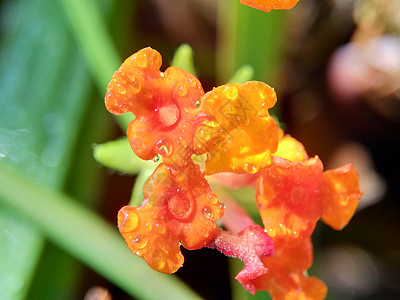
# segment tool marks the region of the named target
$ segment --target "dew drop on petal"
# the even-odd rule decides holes
[[[136,237],[136,238],[132,240],[133,246],[134,244],[135,249],[141,249],[145,248],[148,244],[148,241],[147,240],[142,238],[140,236]]]
[[[164,234],[166,231],[166,224],[163,222],[159,222],[154,225],[155,227],[155,229],[158,234]]]
[[[207,207],[206,206],[203,210],[203,212],[204,216],[210,219],[214,218],[213,217],[213,212],[211,208]]]
[[[165,265],[166,265],[166,261],[164,255],[159,251],[158,251],[153,254],[153,260],[154,264],[157,268],[157,270],[161,270],[164,269]]]
[[[128,212],[125,210],[121,210],[118,216],[120,220],[119,221],[120,227],[120,231],[123,232],[128,232],[133,231],[138,227],[139,221],[138,215],[134,212],[132,211]]]
[[[223,93],[228,99],[232,100],[236,99],[239,93],[238,89],[234,86],[226,86],[224,90],[223,89]]]

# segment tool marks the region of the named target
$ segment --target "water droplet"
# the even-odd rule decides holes
[[[226,86],[223,91],[223,93],[228,99],[233,100],[237,97],[239,93],[238,89],[234,86]]]
[[[136,236],[136,238],[132,240],[132,243],[136,250],[137,249],[142,249],[144,248],[148,245],[148,241],[146,239],[142,239],[142,238],[138,236],[137,238]]]
[[[178,220],[183,221],[187,220],[192,215],[194,206],[191,200],[188,198],[184,196],[176,194],[168,201],[168,207],[170,212],[173,216],[175,218]]]
[[[207,230],[203,229],[201,233],[203,237],[207,238],[209,236],[209,232]]]
[[[166,263],[166,261],[164,255],[159,251],[157,251],[157,252],[153,254],[153,259],[154,265],[155,265],[157,270],[161,270],[165,267]]]
[[[153,227],[151,222],[147,221],[145,224],[145,227],[146,231],[151,231]]]
[[[160,155],[156,155],[153,159],[154,162],[159,162],[161,158]]]
[[[200,101],[196,101],[195,106],[198,107],[200,106]]]
[[[158,109],[158,112],[160,121],[164,126],[165,127],[169,127],[174,125],[178,122],[180,118],[180,114],[179,107],[174,104],[170,104],[172,105],[163,106]]]
[[[155,229],[158,234],[164,234],[166,231],[166,224],[164,222],[160,222],[155,224]]]
[[[138,81],[133,81],[129,86],[129,87],[134,94],[139,92],[141,90],[142,86],[140,82]]]
[[[209,197],[210,201],[209,199],[210,204],[214,204],[213,205],[217,204],[218,200],[217,197],[213,196],[215,195],[210,195]]]
[[[178,91],[178,95],[181,97],[183,97],[187,95],[187,88],[186,86],[182,84],[179,89]]]
[[[212,209],[208,208],[210,207],[205,207],[203,210],[203,212],[204,216],[208,218],[208,219],[212,219],[213,217],[213,213]]]
[[[124,86],[119,83],[116,85],[116,89],[119,94],[123,94],[122,95],[126,93],[126,90]]]
[[[128,211],[122,209],[119,213],[118,216],[118,222],[120,225],[119,227],[122,232],[129,232],[133,231],[137,228],[139,224],[139,220],[138,216],[135,211],[134,213],[133,211],[127,212]]]

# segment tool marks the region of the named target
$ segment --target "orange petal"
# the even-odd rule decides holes
[[[322,218],[325,223],[335,229],[340,230],[345,227],[353,216],[362,194],[359,189],[358,175],[351,164],[338,168],[324,172],[323,177],[324,188],[323,189],[323,213]]]
[[[160,154],[173,161],[176,166],[185,167],[185,162],[193,153],[193,140],[195,131],[207,117],[203,112],[200,102],[204,92],[198,79],[191,74],[176,67],[170,67],[163,74],[159,69],[162,63],[160,53],[150,48],[145,48],[128,58],[114,74],[109,84],[105,100],[107,109],[114,114],[121,114],[127,112],[133,113],[137,118],[130,123],[127,134],[132,148],[139,157],[146,160],[152,159],[155,155]]]
[[[290,9],[292,8],[296,5],[299,0],[240,0],[241,3],[263,11],[270,12],[272,8],[273,9],[275,10],[282,9]]]
[[[203,108],[205,113],[213,116],[214,120],[205,122],[195,134],[196,150],[198,154],[208,153],[205,165],[205,173],[209,175],[221,172],[247,173],[254,174],[260,168],[271,163],[271,153],[275,152],[278,144],[278,128],[276,123],[268,113],[268,109],[274,106],[276,99],[276,95],[273,89],[264,83],[254,81],[243,84],[227,84],[214,89],[203,97]]]
[[[143,189],[144,201],[139,208],[127,206],[121,209],[118,216],[119,229],[130,249],[139,256],[143,257],[152,268],[158,271],[166,273],[173,273],[183,264],[183,258],[179,246],[181,242],[184,247],[191,250],[202,248],[213,240],[218,233],[218,229],[214,221],[222,217],[223,213],[223,207],[218,201],[217,197],[212,192],[198,166],[191,162],[186,169],[175,170],[164,164],[160,164],[146,183]]]
[[[154,87],[150,83],[161,80],[161,74],[159,70],[162,64],[162,59],[160,53],[148,47],[141,50],[126,59],[119,69],[119,70],[115,72],[107,88],[107,93],[105,99],[106,107],[111,113],[119,115],[127,112],[131,112],[138,115],[143,109],[147,110],[151,109],[151,103],[149,103],[148,99],[153,97],[153,91]]]
[[[118,223],[119,229],[128,246],[133,253],[144,258],[151,268],[160,272],[167,273],[174,273],[180,268],[184,261],[184,258],[180,250],[179,243],[174,236],[170,234],[171,227],[168,226],[164,211],[160,208],[155,208],[148,205],[139,208],[128,206],[123,207],[118,214]]]
[[[277,237],[273,239],[275,250],[275,254],[272,256],[263,258],[262,261],[265,267],[268,268],[268,273],[252,281],[257,291],[266,290],[269,292],[273,299],[287,299],[284,297],[290,297],[293,291],[299,294],[306,292],[307,287],[302,286],[308,278],[305,274],[305,271],[312,265],[312,246],[310,238],[298,238],[295,244],[293,240],[285,237]],[[295,298],[287,298],[290,299],[297,299]]]
[[[316,224],[322,213],[322,207],[319,197],[319,189],[322,183],[322,179],[323,165],[319,158],[315,157],[304,162],[291,162],[275,156],[271,166],[261,171],[261,175],[257,187],[257,203],[263,222],[266,231],[271,237],[278,236],[287,236],[292,238],[296,238],[300,235],[310,236]]]
[[[289,135],[284,135],[283,130],[280,129],[280,136],[277,151],[272,155],[277,156],[286,159],[293,162],[302,161],[308,160],[308,156],[306,151],[302,143],[297,140]]]

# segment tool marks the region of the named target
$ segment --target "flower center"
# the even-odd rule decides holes
[[[194,210],[194,203],[190,199],[186,197],[182,197],[182,195],[176,194],[168,201],[168,207],[170,212],[173,216],[175,218],[181,221],[188,221],[190,218]]]
[[[158,110],[159,119],[163,126],[163,129],[169,129],[173,126],[174,126],[179,122],[180,116],[180,111],[177,105],[175,104],[171,104],[169,105],[160,107]]]

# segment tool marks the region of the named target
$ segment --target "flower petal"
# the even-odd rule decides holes
[[[354,214],[362,194],[359,189],[358,175],[351,164],[339,168],[324,172],[323,177],[324,186],[323,191],[323,197],[322,201],[323,205],[323,211],[322,218],[325,223],[335,229],[340,230],[347,225]]]
[[[309,236],[314,229],[316,223],[322,213],[322,206],[319,200],[319,196],[318,192],[322,182],[322,176],[323,168],[322,163],[318,157],[313,158],[303,162],[291,162],[274,156],[273,164],[269,168],[263,169],[262,174],[259,180],[257,190],[257,204],[266,230],[271,237],[277,236],[288,236],[292,238],[296,238],[300,235]]]
[[[305,272],[311,265],[312,261],[312,244],[310,238],[299,238],[294,244],[292,239],[285,237],[277,237],[273,239],[276,253],[272,256],[263,258],[262,262],[268,270],[266,274],[252,281],[252,283],[257,290],[267,290],[273,299],[298,299],[311,300],[324,299],[327,293],[327,289],[324,283],[315,277],[308,277]]]
[[[158,271],[166,273],[173,273],[183,264],[183,258],[179,246],[181,242],[184,247],[191,250],[202,248],[213,240],[218,233],[218,229],[214,221],[222,217],[223,213],[223,207],[213,193],[197,165],[191,162],[186,169],[175,170],[165,164],[160,164],[146,183],[143,189],[144,201],[139,208],[126,206],[120,210],[118,217],[119,229],[130,249],[139,256],[143,257],[152,268]]]
[[[308,159],[308,155],[302,143],[298,141],[294,138],[289,135],[284,135],[284,134],[283,130],[279,129],[279,141],[278,146],[276,152],[272,155],[277,156],[286,159],[293,162],[302,161],[304,161]]]
[[[270,12],[272,8],[273,9],[275,10],[280,9],[290,9],[294,7],[297,3],[300,0],[240,0],[241,3],[263,11]]]
[[[128,58],[114,74],[109,84],[105,100],[107,109],[114,114],[120,114],[131,111],[137,118],[130,123],[128,130],[128,137],[132,148],[139,157],[146,160],[152,159],[155,155],[159,154],[173,160],[171,163],[185,167],[184,163],[193,153],[193,141],[195,130],[209,117],[204,114],[200,104],[201,97],[205,94],[198,79],[191,74],[176,67],[170,67],[163,74],[159,69],[162,63],[160,53],[150,48],[145,48]]]
[[[243,84],[227,84],[214,89],[203,97],[203,108],[205,113],[214,117],[212,121],[206,122],[200,127],[195,136],[196,150],[198,154],[208,153],[205,165],[205,173],[209,175],[221,172],[247,173],[254,174],[260,168],[271,163],[271,153],[275,152],[278,144],[278,126],[267,110],[275,105],[276,97],[274,90],[264,83],[254,81]]]

